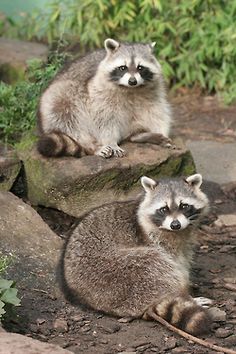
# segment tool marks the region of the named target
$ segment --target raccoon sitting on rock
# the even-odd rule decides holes
[[[116,202],[98,207],[85,215],[75,229],[67,242],[62,259],[63,269],[64,287],[71,298],[94,309],[114,316],[140,318],[148,319],[154,313],[181,329],[192,334],[198,334],[208,331],[211,321],[207,311],[203,306],[206,299],[202,298],[192,298],[189,293],[189,277],[195,240],[195,236],[192,230],[208,209],[208,198],[200,189],[202,178],[200,174],[195,174],[187,178],[169,179],[161,180],[157,182],[147,177],[142,177],[141,182],[145,192],[143,196],[131,201]]]
[[[122,157],[125,152],[118,144],[124,140],[129,139],[134,142],[147,142],[170,146],[171,142],[168,138],[172,119],[169,105],[167,101],[164,83],[160,65],[153,53],[154,44],[120,43],[112,39],[105,39],[105,49],[100,49],[74,61],[60,72],[56,76],[41,96],[38,112],[38,125],[40,137],[38,143],[38,151],[46,157],[69,156],[80,156],[84,154],[93,154],[108,158],[112,156]]]

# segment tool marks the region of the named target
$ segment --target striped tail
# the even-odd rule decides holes
[[[80,145],[73,139],[67,135],[60,132],[52,132],[41,136],[37,144],[37,148],[40,154],[41,154],[46,157],[51,157],[70,156],[81,157],[82,149]]]
[[[211,319],[206,309],[201,306],[197,304],[191,296],[185,295],[187,296],[178,296],[174,298],[172,297],[169,298],[167,297],[160,302],[152,304],[145,312],[143,316],[144,319],[155,319],[155,314],[161,317],[174,326],[183,330],[193,335],[199,335],[210,331]]]

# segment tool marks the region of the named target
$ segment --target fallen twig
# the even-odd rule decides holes
[[[151,310],[149,310],[148,312],[147,310],[147,315],[151,318],[155,320],[163,325],[173,332],[174,332],[188,340],[192,340],[191,341],[207,348],[211,349],[228,354],[236,354],[236,351],[223,347],[213,344],[205,340],[203,340],[188,333],[172,325],[161,317],[156,314]]]

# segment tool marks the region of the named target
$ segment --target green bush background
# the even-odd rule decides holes
[[[166,79],[172,84],[183,86],[198,86],[210,92],[214,91],[219,92],[223,95],[225,102],[231,103],[236,97],[236,0],[173,0],[169,1],[163,0],[131,0],[127,1],[119,0],[55,0],[50,2],[45,11],[41,10],[24,19],[22,26],[17,28],[18,34],[22,37],[30,39],[34,38],[46,40],[51,43],[55,39],[65,37],[79,42],[82,50],[102,46],[105,38],[110,37],[121,40],[130,41],[157,41],[156,53],[162,65]]]

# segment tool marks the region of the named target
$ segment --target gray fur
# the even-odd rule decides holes
[[[161,135],[167,138],[169,134],[171,123],[171,116],[170,107],[166,99],[166,93],[160,65],[153,55],[151,45],[143,44],[121,44],[108,38],[105,42],[105,49],[95,51],[73,62],[58,74],[41,96],[39,107],[39,117],[38,124],[42,136],[52,133],[61,133],[73,139],[70,148],[63,147],[63,150],[73,155],[73,151],[78,151],[72,145],[77,144],[84,148],[85,153],[96,154],[104,157],[117,156],[124,156],[124,151],[117,145],[122,141],[142,131]],[[128,72],[118,76],[116,81],[111,79],[111,71],[125,64],[128,68]],[[148,67],[142,73],[137,71],[138,65]],[[130,87],[129,82],[131,76],[138,84]],[[50,139],[56,140],[51,135]],[[150,78],[145,81],[145,77]]]
[[[151,183],[151,190],[147,189],[144,197],[140,199],[114,203],[102,206],[92,211],[82,219],[67,243],[64,255],[64,277],[67,285],[77,299],[95,309],[117,316],[126,316],[139,317],[143,316],[147,308],[155,304],[157,312],[162,316],[168,312],[168,307],[178,295],[179,300],[176,312],[173,316],[173,323],[178,322],[180,315],[175,316],[189,307],[194,307],[194,313],[201,311],[200,316],[205,315],[202,311],[188,294],[190,264],[192,257],[192,251],[195,239],[191,233],[192,225],[180,231],[170,231],[156,226],[152,221],[150,209],[150,205],[157,195],[161,197],[162,192],[168,194],[174,184],[178,191],[183,188],[182,180],[176,181],[160,182],[155,186]],[[188,327],[190,332],[196,332],[197,323],[189,320]],[[206,196],[202,194],[204,201],[204,209],[208,204]],[[195,192],[191,190],[197,200],[199,189]]]

